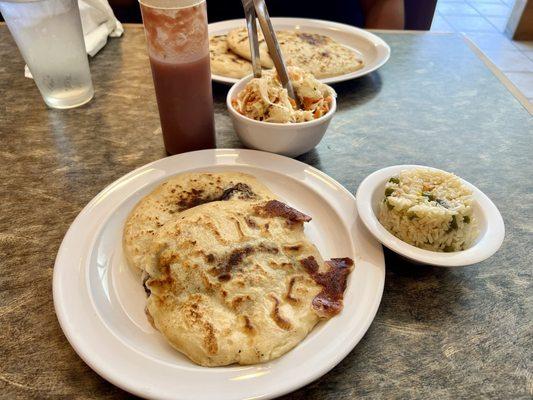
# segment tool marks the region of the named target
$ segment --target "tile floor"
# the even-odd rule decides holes
[[[438,0],[437,6],[431,29],[432,31],[445,32],[461,32],[474,43],[506,76],[522,93],[533,104],[533,41],[512,41],[503,34],[507,21],[515,0]]]

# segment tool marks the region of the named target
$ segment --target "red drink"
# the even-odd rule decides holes
[[[141,6],[159,112],[165,147],[168,154],[173,154],[215,147],[214,122],[209,55],[206,6],[205,1],[185,0],[141,0]]]
[[[176,64],[161,62],[151,58],[150,61],[162,128],[165,147],[168,154],[175,154],[194,150],[211,148],[215,147],[213,112],[213,101],[211,91],[211,85],[209,55],[193,62]]]

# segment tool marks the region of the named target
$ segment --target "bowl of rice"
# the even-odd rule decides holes
[[[419,263],[448,267],[470,265],[485,260],[498,250],[503,240],[505,231],[503,220],[498,210],[489,198],[473,185],[451,173],[434,168],[415,165],[400,165],[382,169],[368,176],[359,186],[356,197],[358,211],[363,222],[372,234],[384,245],[402,256]]]

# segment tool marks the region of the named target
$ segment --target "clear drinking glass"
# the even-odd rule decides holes
[[[153,79],[157,100],[165,147],[168,154],[173,154],[215,147],[214,121],[207,22],[207,10],[205,0],[140,0],[141,7]]]
[[[54,108],[70,108],[79,106],[89,101],[94,94],[83,36],[80,15],[77,0],[43,0],[31,1],[9,0],[0,0],[0,10],[15,41],[26,63],[32,74],[33,78],[47,105]]]

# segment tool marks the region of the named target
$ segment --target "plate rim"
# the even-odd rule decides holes
[[[479,242],[467,249],[459,252],[443,253],[418,248],[403,241],[389,232],[382,226],[373,210],[372,196],[377,187],[382,184],[383,180],[404,169],[423,168],[441,172],[448,172],[434,167],[412,164],[405,164],[386,167],[375,171],[363,179],[358,188],[356,195],[358,214],[368,230],[381,244],[396,253],[418,263],[447,268],[454,268],[472,265],[484,261],[496,253],[501,246],[505,237],[505,226],[502,215],[490,198],[474,185],[457,175],[461,182],[471,189],[480,212],[484,214],[487,222],[487,232],[483,235],[487,243]]]
[[[272,17],[271,20],[274,27],[278,24],[294,24],[296,25],[308,23],[331,28],[336,28],[345,32],[350,32],[354,35],[361,36],[367,39],[378,47],[382,47],[385,51],[386,55],[371,68],[363,73],[360,73],[360,70],[338,76],[319,79],[326,84],[334,84],[358,78],[369,74],[380,68],[390,59],[391,53],[391,48],[382,38],[373,33],[368,30],[338,22],[319,19],[290,17]],[[219,21],[208,24],[209,36],[212,36],[212,30],[221,29],[225,29],[218,26],[229,25],[228,30],[238,26],[244,25],[243,23],[244,19],[231,19],[227,20]],[[224,75],[211,74],[212,81],[223,84],[232,85],[241,79],[222,76]]]
[[[158,396],[150,390],[144,390],[132,383],[119,372],[109,375],[99,363],[96,356],[91,357],[83,347],[84,341],[76,337],[72,331],[74,327],[69,326],[67,308],[58,300],[62,297],[61,274],[65,274],[65,265],[61,266],[61,261],[68,252],[67,245],[79,221],[90,212],[103,196],[140,172],[148,169],[170,157],[166,157],[141,166],[122,176],[108,185],[89,201],[76,217],[65,234],[57,253],[54,265],[53,278],[53,298],[54,308],[61,328],[70,345],[81,359],[95,372],[103,378],[118,387],[130,393],[147,398],[167,398],[163,396]],[[374,242],[372,244],[378,253],[378,261],[374,266],[378,268],[379,276],[378,289],[373,298],[371,304],[372,308],[366,314],[366,318],[359,328],[358,334],[353,337],[349,345],[345,347],[344,351],[336,351],[335,356],[330,358],[326,364],[313,370],[295,383],[279,389],[272,389],[257,398],[270,398],[284,395],[300,388],[321,377],[332,369],[353,350],[368,330],[376,315],[382,299],[385,279],[385,264],[383,250],[377,241],[371,235],[367,235],[367,239]],[[234,153],[261,153],[279,159],[289,160],[310,169],[315,173],[328,180],[350,197],[356,209],[355,198],[351,192],[330,176],[312,166],[300,161],[270,153],[246,149],[215,149],[184,153],[188,155],[201,152],[205,153],[222,154],[229,152]],[[216,164],[211,167],[227,165],[233,165],[230,163]],[[174,158],[182,156],[176,154]],[[181,171],[175,171],[176,175]]]

